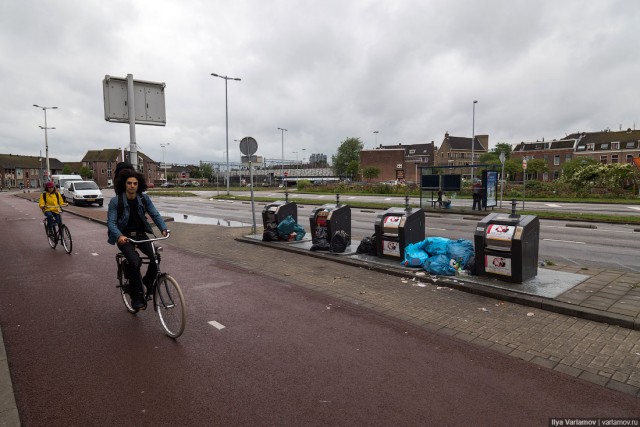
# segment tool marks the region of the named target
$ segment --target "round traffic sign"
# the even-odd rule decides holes
[[[245,137],[240,141],[239,146],[240,144],[240,150],[243,155],[250,156],[256,153],[258,146],[257,142],[254,138],[250,137]]]
[[[286,172],[283,173],[286,178],[288,176],[288,172],[284,171]]]

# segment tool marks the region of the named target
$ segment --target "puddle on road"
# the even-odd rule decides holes
[[[176,222],[193,224],[216,225],[230,227],[251,227],[251,224],[242,222],[224,219],[198,216],[194,215],[171,212],[161,212],[161,215],[170,217],[174,218],[175,223]]]

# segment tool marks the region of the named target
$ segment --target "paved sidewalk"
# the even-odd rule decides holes
[[[353,260],[335,255],[301,250],[282,242],[265,242],[249,237],[250,228],[234,228],[173,222],[170,227],[174,233],[165,246],[174,246],[223,260],[237,267],[322,293],[441,334],[449,335],[554,370],[640,398],[640,274],[559,265],[548,267],[555,271],[588,276],[583,281],[554,299],[514,292],[461,278],[431,278],[406,269]],[[106,212],[96,209],[69,206],[67,211],[105,224]],[[4,386],[0,386],[0,396],[4,395]],[[0,417],[4,408],[0,406]]]

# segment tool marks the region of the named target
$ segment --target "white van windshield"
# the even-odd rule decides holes
[[[87,190],[98,189],[98,187],[96,183],[92,181],[87,181],[85,182],[78,182],[74,184],[76,190]]]

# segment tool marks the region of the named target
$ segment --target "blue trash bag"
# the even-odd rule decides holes
[[[419,267],[423,266],[425,262],[430,256],[423,250],[424,242],[417,242],[406,246],[404,252],[404,261],[401,262],[402,265],[413,267]]]
[[[296,223],[295,222],[294,229],[295,234],[296,232],[295,240],[298,241],[303,239],[306,233],[303,227],[300,225]]]
[[[431,257],[426,261],[423,267],[426,271],[433,275],[452,276],[456,275],[456,269],[451,265],[449,256],[443,254],[439,254]]]
[[[290,214],[283,220],[278,224],[277,228],[278,234],[281,239],[287,240],[289,236],[295,231],[296,222]]]
[[[423,242],[423,248],[426,253],[430,256],[438,255],[443,254],[443,255],[448,253],[448,247],[451,240],[447,238],[441,237],[427,237]]]
[[[450,259],[452,259],[463,268],[466,269],[466,267],[469,262],[470,258],[474,256],[474,247],[472,241],[463,239],[451,241],[449,245],[448,255]]]
[[[282,221],[278,225],[277,229],[279,237],[284,240],[288,240],[289,236],[293,233],[295,233],[295,240],[298,241],[303,239],[306,234],[305,230],[301,225],[297,224],[291,215],[289,215]]]

